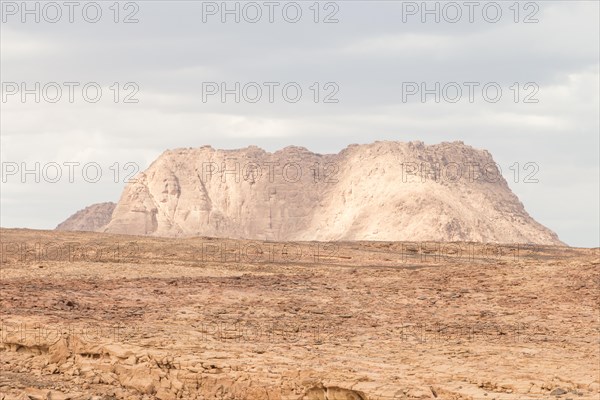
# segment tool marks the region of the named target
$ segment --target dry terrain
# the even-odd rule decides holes
[[[452,399],[600,399],[599,250],[551,246],[487,246],[471,243],[446,244],[389,242],[283,243],[201,238],[174,239],[96,233],[2,229],[0,380],[0,399],[220,399],[391,400],[423,398]]]

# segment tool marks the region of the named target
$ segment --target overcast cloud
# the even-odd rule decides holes
[[[123,167],[129,162],[143,170],[165,149],[211,145],[217,148],[240,148],[255,144],[270,151],[297,144],[319,153],[334,153],[353,143],[369,143],[376,140],[423,141],[428,144],[458,140],[491,152],[511,187],[534,218],[551,229],[570,246],[599,246],[599,180],[600,6],[594,1],[478,2],[471,24],[465,2],[456,2],[463,15],[457,23],[449,23],[457,8],[440,2],[440,23],[435,23],[433,15],[410,14],[423,2],[371,1],[301,2],[278,2],[272,23],[268,23],[268,8],[263,1],[256,2],[264,14],[258,23],[234,22],[234,15],[207,15],[207,11],[222,7],[223,2],[177,1],[140,1],[119,3],[119,23],[114,23],[114,1],[98,2],[103,14],[97,23],[86,22],[81,11],[89,2],[80,2],[71,24],[62,1],[56,2],[64,15],[56,24],[43,20],[54,18],[54,11],[39,2],[40,23],[31,14],[22,22],[21,2],[2,2],[0,71],[2,86],[0,154],[4,171],[1,195],[1,226],[51,229],[77,210],[93,203],[119,200],[125,174],[136,169]],[[42,97],[38,104],[31,94],[22,101],[20,92],[10,96],[11,81],[33,89],[35,82],[79,82],[71,104],[64,85],[62,98],[54,104]],[[205,82],[227,82],[229,88],[255,81],[263,87],[263,97],[255,104],[229,95],[223,103],[219,94],[202,99]],[[457,81],[464,96],[454,103],[429,95],[423,103],[419,94],[403,98],[405,82],[426,82],[428,88]],[[35,162],[63,164],[63,177],[56,184],[32,175],[6,175],[8,164],[33,168]],[[76,166],[73,184],[67,180],[65,162],[98,163],[104,174],[98,183],[87,183]],[[538,183],[515,182],[510,166],[518,162],[523,175],[525,162],[536,162]],[[294,104],[282,98],[281,86],[294,81],[303,89],[302,98]],[[98,82],[103,94],[97,103],[86,102],[80,91],[86,82]],[[481,87],[490,81],[503,88],[500,101],[492,103],[482,96]],[[297,23],[286,22],[281,12],[285,5],[292,19],[297,3],[303,14]],[[271,104],[264,82],[279,82]],[[472,103],[463,82],[477,82]],[[123,98],[137,87],[136,103],[125,103]],[[119,101],[115,103],[110,86],[119,82]],[[311,87],[318,81],[320,100],[315,104]],[[123,23],[123,18],[132,12],[138,23]],[[499,5],[503,14],[494,24],[495,6]],[[114,163],[119,163],[119,183],[114,180]],[[519,102],[514,97],[514,83],[519,83]],[[318,24],[313,21],[315,8],[319,9]],[[328,14],[337,23],[323,23]],[[327,94],[338,103],[324,103]],[[246,5],[251,19],[256,13]],[[537,103],[524,102],[527,95]],[[87,17],[95,14],[89,5]],[[27,2],[32,10],[37,2]]]

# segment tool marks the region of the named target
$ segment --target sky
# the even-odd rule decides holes
[[[599,247],[600,111],[600,7],[597,1],[406,2],[402,1],[265,1],[251,2],[149,1],[45,2],[1,1],[0,62],[1,93],[0,126],[2,185],[0,196],[0,226],[51,229],[76,211],[96,202],[118,201],[127,178],[143,170],[166,149],[207,145],[228,150],[256,145],[272,152],[292,144],[320,153],[336,153],[352,143],[370,143],[377,140],[420,141],[430,144],[457,140],[492,153],[508,183],[532,217],[557,233],[566,244],[582,247]]]

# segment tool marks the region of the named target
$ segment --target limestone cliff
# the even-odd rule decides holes
[[[425,145],[420,142],[377,142],[366,145],[351,145],[338,154],[315,154],[304,148],[291,146],[272,153],[253,146],[237,150],[217,150],[209,146],[165,151],[151,166],[126,187],[107,225],[101,231],[117,233],[163,236],[208,236],[270,240],[347,240],[432,241],[528,242],[544,244],[561,244],[557,235],[531,218],[498,171],[492,157],[487,151],[475,149],[460,142]]]

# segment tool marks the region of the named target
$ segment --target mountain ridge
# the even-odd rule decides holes
[[[181,236],[208,236],[268,240],[321,240],[462,241],[513,243],[563,244],[556,234],[535,221],[525,210],[500,173],[490,153],[458,142],[444,142],[427,146],[421,141],[411,142],[379,141],[369,144],[351,144],[336,154],[318,154],[299,146],[289,146],[271,153],[256,146],[230,150],[220,150],[207,146],[166,150],[133,182],[126,186],[108,224],[99,230],[106,232],[176,237]]]

